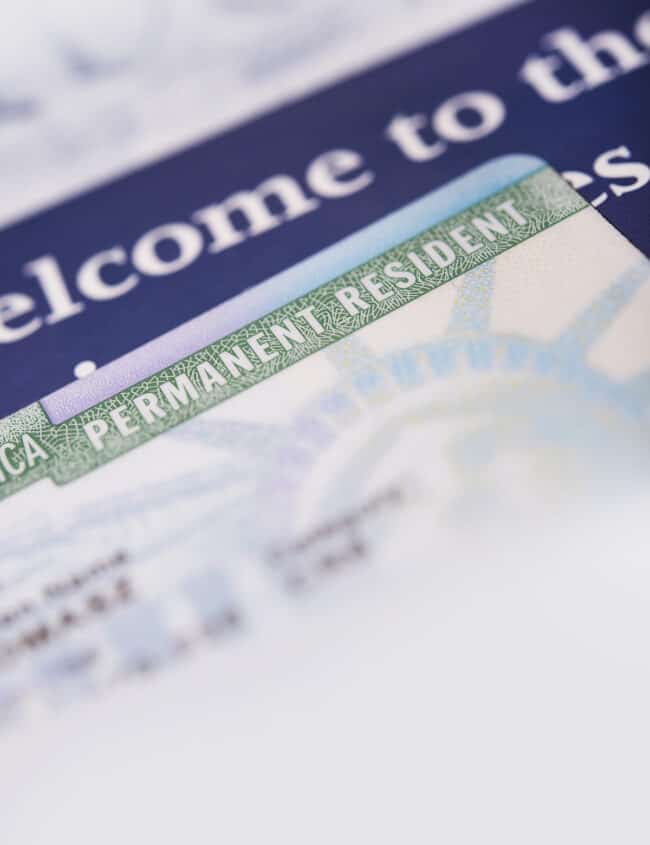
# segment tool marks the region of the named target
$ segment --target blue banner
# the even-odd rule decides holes
[[[99,367],[347,236],[495,156],[513,153],[535,154],[549,162],[638,247],[650,255],[648,93],[650,89],[650,11],[642,0],[611,2],[541,0],[517,8],[389,62],[26,220],[0,233],[0,348],[3,388],[0,394],[1,417],[71,382],[82,361]]]

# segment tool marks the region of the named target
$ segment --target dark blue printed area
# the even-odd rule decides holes
[[[74,367],[87,359],[100,366],[301,260],[494,157],[513,152],[542,157],[559,171],[571,171],[584,196],[641,249],[650,255],[650,137],[648,115],[650,24],[647,0],[566,0],[541,0],[503,14],[439,42],[424,47],[27,220],[0,233],[0,416],[6,415],[73,380]],[[285,198],[267,197],[266,219],[251,225],[250,209],[236,196],[279,174],[290,178],[302,193],[287,216]],[[156,237],[142,238],[148,232],[170,222],[184,224],[170,239],[159,238],[155,254],[146,257]],[[351,151],[320,164],[320,178],[309,165],[332,149]],[[205,214],[193,218],[198,210],[217,205],[216,220]],[[26,263],[48,258],[25,270]],[[78,270],[85,264],[84,283]]]

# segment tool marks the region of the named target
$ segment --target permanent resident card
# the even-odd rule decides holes
[[[261,841],[269,824],[283,823],[286,841],[334,841],[338,823],[352,832],[346,841],[440,841],[550,841],[559,826],[562,841],[611,842],[648,829],[643,785],[649,748],[647,662],[649,580],[644,554],[650,487],[650,262],[539,158],[498,158],[286,272],[0,422],[0,690],[3,826],[11,843],[54,841],[92,842],[123,841],[125,823],[145,841],[173,842],[178,831],[218,830],[231,841]]]

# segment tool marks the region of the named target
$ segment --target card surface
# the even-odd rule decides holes
[[[406,55],[63,204],[0,233],[0,351],[3,381],[0,416],[7,415],[72,381],[76,373],[102,366],[368,225],[495,156],[514,152],[540,155],[560,172],[640,249],[649,254],[650,143],[644,113],[649,85],[650,13],[642,0],[601,3],[573,0],[563,4],[542,0],[520,7]]]
[[[380,842],[407,817],[422,841],[475,842],[487,823],[476,808],[489,809],[501,842],[519,843],[533,816],[540,842],[562,823],[590,842],[608,842],[622,816],[635,831],[648,829],[644,803],[630,800],[645,767],[650,696],[645,678],[650,580],[638,557],[646,536],[649,483],[650,262],[542,161],[518,155],[495,160],[205,317],[125,360],[24,409],[1,423],[0,682],[4,763],[0,777],[12,843],[34,842],[45,829],[54,841],[86,842],[88,820],[100,817],[106,794],[156,841],[173,842],[170,815],[199,832],[214,818],[214,792],[233,797],[220,804],[219,829],[258,842],[268,822],[243,806],[279,806],[292,795],[290,842],[319,818],[317,841],[327,841],[340,821]],[[125,814],[107,818],[97,841],[116,841]],[[412,797],[425,787],[436,794],[436,814]],[[183,789],[191,770],[201,791]],[[171,810],[153,811],[163,795]],[[64,811],[66,794],[79,800]]]

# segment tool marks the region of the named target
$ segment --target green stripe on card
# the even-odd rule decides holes
[[[65,484],[107,463],[207,409],[225,401],[438,288],[569,217],[588,205],[551,169],[542,170],[306,294],[59,425],[52,425],[38,402],[0,422],[0,499],[17,492],[36,480],[49,477],[57,484]]]

